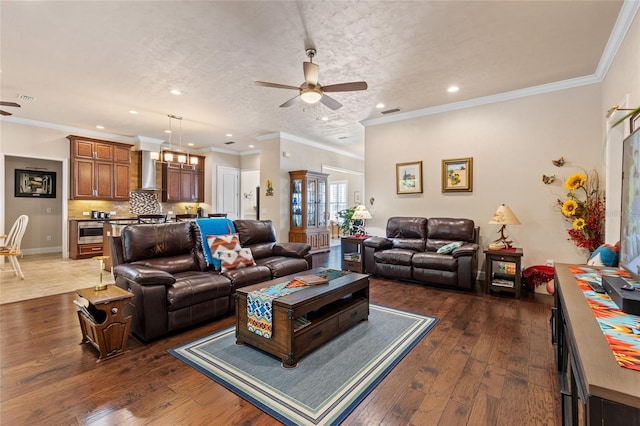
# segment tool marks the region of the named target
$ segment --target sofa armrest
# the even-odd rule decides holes
[[[310,245],[306,243],[278,243],[273,246],[273,254],[277,256],[293,257],[298,258],[304,258],[308,254],[311,249]]]
[[[364,246],[374,248],[375,250],[379,250],[392,248],[393,244],[391,240],[387,238],[383,237],[379,237],[373,236],[375,237],[370,237],[364,240],[363,243]]]
[[[174,276],[167,272],[141,265],[124,264],[116,266],[113,270],[114,278],[119,276],[129,281],[135,282],[140,285],[172,285],[176,280]]]
[[[471,256],[475,255],[479,247],[479,245],[474,243],[467,243],[455,249],[451,253],[453,257],[467,256],[471,255]]]

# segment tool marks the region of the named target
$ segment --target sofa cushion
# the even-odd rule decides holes
[[[131,262],[134,265],[141,265],[150,268],[152,268],[172,274],[188,271],[200,271],[199,266],[195,260],[193,255],[191,253],[174,256],[158,258],[152,258]],[[142,225],[145,226],[152,226],[150,225]]]
[[[275,229],[271,220],[235,220],[234,224],[240,238],[240,243],[242,247],[245,247],[260,243],[276,243],[276,236]]]
[[[386,236],[390,239],[398,238],[417,239],[421,239],[423,240],[427,238],[427,219],[423,217],[392,217],[388,219],[386,229]]]
[[[195,249],[189,222],[179,222],[177,223],[149,224],[139,224],[126,226],[122,231],[121,238],[123,245],[123,259],[125,263],[130,263],[155,259],[175,258],[180,259],[179,263],[184,270],[201,270],[193,254]],[[179,266],[176,264],[167,269],[159,268],[163,270],[177,271]],[[188,256],[192,258],[191,262],[186,261]]]
[[[396,249],[389,249],[373,253],[376,264],[377,263],[411,266],[412,258],[416,252],[412,250]]]
[[[457,271],[458,263],[457,259],[450,255],[444,255],[431,252],[423,252],[421,253],[417,253],[413,256],[412,260],[414,268],[439,270],[444,271]]]
[[[455,249],[463,245],[464,243],[465,242],[456,241],[458,242],[454,242],[444,245],[437,249],[436,253],[439,254],[449,254]]]
[[[392,243],[393,248],[400,249],[410,250],[415,251],[425,251],[425,240],[419,239],[393,238]]]
[[[256,265],[247,267],[235,269],[222,272],[222,275],[231,280],[234,289],[235,289],[269,280],[273,277],[271,271],[268,267],[261,265]]]
[[[189,271],[175,274],[176,282],[167,287],[167,295],[168,311],[174,311],[210,300],[216,299],[225,296],[229,296],[232,292],[231,281],[225,277],[215,273],[205,272]]]
[[[467,219],[445,218],[429,218],[427,225],[428,238],[426,244],[426,251],[434,252],[443,245],[458,241],[467,242],[474,242],[475,232],[475,225],[473,220]]]
[[[280,256],[272,256],[267,258],[256,260],[256,264],[266,266],[271,270],[273,278],[277,278],[299,272],[306,271],[309,267],[306,260],[302,258],[296,258]]]
[[[277,244],[274,242],[265,242],[263,243],[256,243],[249,246],[252,252],[254,259],[258,259],[265,258],[272,256],[274,247]],[[242,246],[245,247],[247,246]]]
[[[249,266],[256,265],[250,249],[248,248],[242,248],[238,250],[223,250],[219,252],[221,263],[221,269],[223,272],[235,269],[242,268]]]

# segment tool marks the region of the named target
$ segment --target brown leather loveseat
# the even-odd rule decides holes
[[[409,280],[464,289],[472,289],[475,284],[478,266],[479,229],[470,219],[409,217],[390,217],[386,227],[386,237],[369,237],[364,242],[364,260],[366,272],[388,278]]]
[[[223,271],[208,264],[203,248],[203,237],[195,221],[158,224],[138,224],[125,227],[119,236],[110,238],[114,266],[113,271],[116,285],[133,293],[134,297],[125,308],[125,315],[132,315],[131,332],[146,342],[178,330],[231,313],[234,309],[234,295],[237,288],[254,284],[274,278],[310,269],[311,265],[310,245],[302,243],[276,243],[276,234],[271,221],[239,220],[234,222],[241,248],[250,248],[256,265]],[[202,219],[207,220],[228,220],[224,219]]]

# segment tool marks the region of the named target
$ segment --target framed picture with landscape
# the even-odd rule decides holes
[[[15,169],[15,197],[44,198],[56,198],[56,172],[51,172],[31,170]]]
[[[422,185],[422,161],[417,162],[397,163],[396,166],[396,190],[398,194],[421,193],[423,192]]]
[[[473,174],[473,157],[466,158],[442,160],[442,192],[472,192]]]

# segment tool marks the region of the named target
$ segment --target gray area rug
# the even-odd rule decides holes
[[[170,354],[192,366],[285,424],[292,425],[328,425],[339,424],[420,340],[438,322],[437,318],[415,314],[371,304],[369,321],[362,322],[300,359],[296,368],[290,369],[283,368],[279,359],[247,345],[235,345],[235,327],[230,327],[181,346],[169,350]]]

